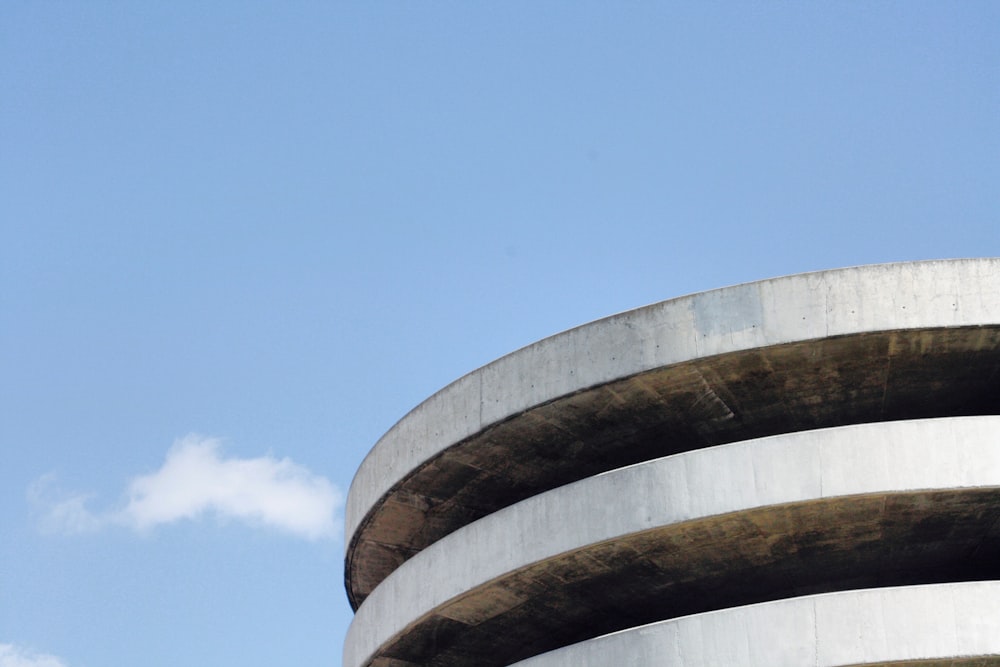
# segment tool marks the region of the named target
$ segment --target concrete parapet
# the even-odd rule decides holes
[[[516,667],[606,667],[610,665],[682,665],[690,667],[832,667],[900,665],[975,667],[1000,664],[1000,582],[991,581],[850,591],[796,598],[690,616],[633,628],[547,653],[516,663]]]
[[[360,468],[347,498],[347,593],[356,607],[388,573],[432,542],[467,523],[534,494],[609,469],[689,449],[778,433],[862,422],[989,413],[1000,400],[1000,387],[989,379],[1000,371],[1000,260],[988,259],[862,267],[762,281],[667,301],[585,325],[519,350],[456,381],[413,410],[378,442]]]
[[[416,664],[505,664],[525,651],[545,649],[653,619],[825,589],[919,582],[935,569],[938,577],[1000,576],[1000,425],[998,415],[866,424],[787,434],[693,451],[626,467],[545,492],[471,523],[425,549],[384,580],[360,608],[347,636],[344,667],[356,667],[387,656]],[[514,632],[522,638],[516,645],[507,640]],[[447,626],[449,642],[437,642]]]
[[[974,583],[1000,577],[1000,258],[870,266],[774,279],[683,297],[593,322],[519,350],[450,384],[409,413],[379,441],[362,465],[348,493],[345,585],[356,614],[345,644],[344,667],[435,665],[584,664],[675,664],[644,660],[641,647],[602,663],[603,647],[683,627],[693,619],[741,619],[744,629],[812,599],[815,626],[812,640],[800,632],[776,653],[733,655],[684,650],[680,664],[759,664],[813,650],[812,664],[1000,665],[995,653],[934,653],[913,657],[886,633],[887,653],[864,653],[856,663],[827,662],[817,609],[845,600],[874,605],[938,595],[946,607],[953,590],[976,591]],[[742,641],[720,620],[689,627],[720,627],[714,646]],[[983,623],[1000,637],[1000,626],[992,615]]]

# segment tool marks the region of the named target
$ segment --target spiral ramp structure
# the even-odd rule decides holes
[[[345,585],[356,614],[345,641],[344,667],[407,667],[415,665],[694,666],[1000,665],[1000,258],[869,266],[784,277],[674,299],[590,323],[523,348],[456,381],[418,406],[382,437],[362,464],[347,495]]]

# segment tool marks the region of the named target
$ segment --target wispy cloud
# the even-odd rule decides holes
[[[28,649],[11,644],[6,644],[0,643],[0,667],[66,667],[66,663],[54,656],[35,652]]]
[[[52,472],[34,481],[28,488],[28,499],[36,512],[40,529],[47,533],[65,533],[72,534],[96,531],[106,523],[106,517],[98,517],[86,507],[93,494],[68,494],[59,489],[56,477]]]
[[[88,507],[92,494],[65,494],[57,490],[53,475],[43,476],[29,488],[29,497],[39,512],[39,525],[44,531],[67,533],[91,532],[112,524],[124,525],[138,531],[148,531],[159,525],[211,516],[240,521],[253,526],[266,526],[309,540],[327,539],[338,536],[339,522],[336,516],[343,503],[343,494],[331,482],[287,458],[279,459],[269,456],[248,459],[223,458],[220,440],[190,435],[175,442],[168,451],[163,465],[154,473],[133,477],[125,490],[123,503],[116,509],[95,512]]]

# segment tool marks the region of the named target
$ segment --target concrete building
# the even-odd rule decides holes
[[[387,432],[361,465],[347,498],[345,584],[356,613],[345,644],[344,667],[429,665],[646,666],[1000,665],[1000,258],[870,266],[784,277],[674,299],[603,319],[532,344],[465,376],[426,400]]]

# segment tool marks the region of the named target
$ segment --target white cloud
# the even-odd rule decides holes
[[[159,525],[211,515],[221,519],[233,519],[255,526],[267,526],[310,540],[330,538],[339,535],[339,521],[336,516],[343,502],[343,494],[331,482],[287,458],[277,459],[270,456],[247,459],[221,457],[221,443],[216,439],[190,435],[177,441],[168,451],[163,465],[155,472],[133,478],[126,488],[127,501],[118,510],[96,513],[87,508],[88,494],[59,495],[52,490],[54,479],[50,476],[41,477],[29,490],[29,497],[43,509],[40,525],[44,530],[71,533],[92,531],[110,524],[124,525],[139,531],[147,531]]]
[[[15,645],[0,643],[0,667],[66,667],[66,664],[60,659],[51,655],[38,653]]]
[[[48,474],[41,477],[28,487],[28,497],[39,516],[39,527],[46,533],[66,533],[73,534],[96,531],[105,522],[86,507],[86,503],[92,496],[88,494],[66,494],[58,489],[55,475]]]

